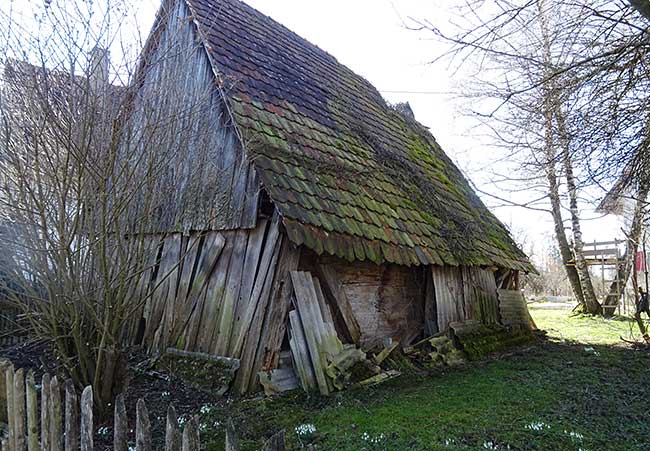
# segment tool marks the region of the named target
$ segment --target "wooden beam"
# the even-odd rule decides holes
[[[325,295],[333,299],[336,306],[347,328],[348,333],[354,344],[360,344],[361,330],[350,303],[344,291],[341,286],[340,281],[335,270],[331,265],[323,264],[317,264],[315,269],[318,277],[322,285]]]

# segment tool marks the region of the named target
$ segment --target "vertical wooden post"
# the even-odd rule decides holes
[[[14,441],[15,451],[25,451],[26,444],[25,439],[25,379],[24,370],[21,368],[16,371],[14,375],[14,397],[13,401],[14,419],[14,431],[15,437]]]
[[[124,394],[120,394],[116,397],[114,412],[114,430],[113,451],[128,451],[127,439],[128,422],[124,398]]]
[[[50,424],[49,420],[50,402],[50,383],[51,385],[50,375],[46,373],[42,376],[41,397],[41,451],[50,451]]]
[[[65,383],[65,451],[77,451],[79,448],[79,408],[78,397],[72,380],[68,379]]]
[[[176,411],[173,405],[169,405],[167,413],[166,427],[165,446],[165,451],[181,451],[181,434],[180,429],[178,423],[178,419]]]
[[[182,438],[182,451],[199,451],[200,444],[199,441],[199,421],[197,416],[195,416],[187,422],[184,428]]]
[[[7,438],[8,450],[15,451],[15,422],[14,399],[14,368],[11,364],[6,370],[5,374],[6,390],[7,412],[8,427],[7,432]]]
[[[225,451],[239,451],[240,449],[239,439],[236,432],[232,419],[228,419],[226,425]]]
[[[50,426],[50,441],[51,451],[63,451],[62,442],[62,412],[61,391],[58,379],[55,375],[50,382],[50,410],[49,414]]]
[[[93,437],[93,391],[91,386],[87,386],[82,392],[81,401],[81,429],[80,434],[81,442],[80,451],[93,451],[94,444]]]
[[[286,447],[285,442],[285,433],[283,429],[272,436],[265,444],[262,451],[285,451]]]
[[[143,399],[138,399],[136,407],[136,451],[152,451],[151,441],[150,422],[148,412],[145,403]]]
[[[27,442],[27,447],[28,451],[38,451],[39,446],[38,433],[38,407],[37,394],[33,370],[28,373],[26,384],[26,395],[27,417],[27,433],[28,437]]]

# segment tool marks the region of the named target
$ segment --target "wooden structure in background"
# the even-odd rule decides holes
[[[151,268],[142,274],[133,298],[147,300],[133,315],[124,339],[158,353],[170,347],[241,359],[235,382],[239,393],[260,389],[260,380],[269,391],[297,385],[327,393],[339,382],[341,360],[359,358],[358,348],[369,349],[389,341],[409,345],[419,337],[445,331],[453,321],[475,320],[494,325],[501,322],[497,289],[517,289],[519,271],[534,271],[526,256],[517,248],[505,227],[486,208],[425,127],[386,104],[374,87],[330,56],[238,0],[165,0],[142,56],[139,94],[134,100],[131,121],[144,124],[143,117],[179,105],[201,105],[200,116],[186,125],[196,131],[196,138],[179,146],[177,165],[169,172],[169,202],[160,209],[157,228],[148,237]]]

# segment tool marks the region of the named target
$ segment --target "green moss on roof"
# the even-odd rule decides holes
[[[307,246],[319,253],[326,252],[348,259],[366,259],[378,263],[387,261],[402,264],[488,264],[526,270],[532,269],[525,255],[517,248],[505,227],[488,211],[460,172],[424,127],[389,107],[374,87],[324,52],[257,11],[236,0],[186,0],[200,32],[208,41],[213,68],[227,79],[237,81],[225,91],[225,97],[251,157],[270,196],[283,216],[288,235],[293,242]]]

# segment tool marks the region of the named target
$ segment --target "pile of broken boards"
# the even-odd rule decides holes
[[[388,337],[382,348],[365,351],[351,344],[343,344],[337,334],[332,313],[322,290],[319,280],[308,272],[295,271],[291,272],[293,310],[289,311],[288,337],[290,350],[280,354],[278,368],[257,373],[266,394],[271,395],[301,387],[306,391],[318,391],[324,395],[352,386],[365,386],[372,385],[397,377],[404,369],[429,370],[441,367],[452,367],[534,339],[529,330],[514,331],[499,325],[486,325],[474,320],[452,323],[446,333],[424,339],[413,345],[402,348]]]
[[[306,391],[318,391],[323,395],[327,395],[335,391],[343,389],[351,385],[370,385],[400,375],[395,371],[385,371],[366,356],[365,352],[351,344],[343,344],[337,335],[331,310],[325,299],[319,280],[308,272],[292,271],[291,278],[293,289],[292,302],[294,309],[289,312],[289,339],[290,353],[280,354],[280,364],[278,369],[260,372],[259,379],[267,394],[273,394],[301,387]]]

